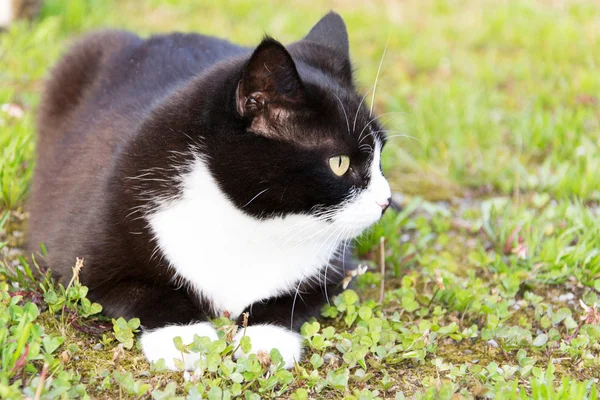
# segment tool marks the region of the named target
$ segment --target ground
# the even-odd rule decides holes
[[[0,398],[113,397],[194,398],[388,398],[451,399],[472,398],[597,399],[600,364],[600,314],[598,310],[600,285],[600,135],[600,7],[595,2],[550,0],[376,1],[286,2],[150,0],[104,0],[72,1],[47,0],[37,20],[17,23],[0,36]],[[303,327],[306,344],[305,359],[289,372],[278,367],[278,353],[233,362],[229,321],[219,320],[223,339],[210,344],[199,338],[187,350],[207,355],[196,373],[165,372],[144,362],[134,337],[137,321],[112,321],[101,318],[98,307],[85,299],[86,289],[75,279],[67,289],[33,280],[28,271],[36,269],[21,250],[27,218],[25,203],[34,161],[35,116],[42,82],[50,66],[79,34],[100,27],[121,27],[146,35],[174,30],[204,32],[253,45],[267,33],[285,42],[299,39],[330,7],[340,12],[347,22],[358,84],[364,92],[372,87],[387,43],[374,102],[392,137],[384,153],[384,169],[403,209],[387,213],[383,221],[357,242],[356,254],[369,268],[349,290],[325,307],[320,319]]]

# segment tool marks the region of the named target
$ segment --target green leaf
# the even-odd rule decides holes
[[[548,340],[548,338],[547,334],[543,333],[539,335],[538,335],[533,342],[533,346],[540,347],[546,344]]]
[[[86,297],[88,292],[88,288],[85,286],[78,286],[78,296],[81,300],[82,299]]]
[[[278,379],[280,384],[290,384],[294,379],[294,375],[290,372],[284,369],[283,369],[276,372],[276,375]]]
[[[325,339],[332,339],[335,334],[335,328],[331,326],[327,327],[322,329],[322,334]]]
[[[317,334],[312,337],[309,341],[312,347],[316,349],[317,350],[321,350],[326,347],[326,344],[324,339],[321,334]]]
[[[121,316],[118,320],[112,319],[114,335],[117,340],[122,343],[125,348],[130,349],[132,348],[134,343],[133,338],[134,336],[133,331],[125,320]]]
[[[277,348],[272,348],[269,353],[272,363],[277,366],[281,365],[282,367],[285,363],[283,357],[280,352]]]
[[[221,358],[219,354],[214,353],[206,354],[206,358],[207,368],[210,372],[216,372],[218,369],[219,365],[221,362]]]
[[[248,390],[246,390],[244,394],[245,400],[261,400],[260,396],[259,395]]]
[[[575,329],[578,325],[576,321],[570,316],[567,316],[563,321],[563,323],[567,329]]]
[[[154,400],[165,400],[184,399],[181,397],[176,397],[177,385],[175,382],[169,382],[166,386],[164,390],[153,390],[151,394]]]
[[[359,298],[356,292],[350,289],[349,289],[345,291],[341,295],[346,305],[353,305],[359,301]]]
[[[302,331],[305,336],[310,337],[314,335],[319,332],[320,328],[320,323],[316,321],[311,323],[309,322],[304,323],[302,327]]]
[[[404,353],[402,356],[403,358],[408,359],[420,359],[424,357],[424,351],[422,350],[412,350],[414,351],[409,351]]]
[[[545,315],[540,319],[540,326],[541,324],[542,328],[547,329],[552,325],[552,323],[549,317]]]
[[[233,372],[230,376],[230,379],[234,382],[238,383],[242,383],[244,380],[243,376],[241,373],[237,372]]]
[[[100,313],[102,310],[102,306],[98,303],[92,303],[90,307],[89,314],[90,315],[94,315]]]
[[[56,337],[46,336],[42,341],[43,346],[46,353],[51,354],[64,342],[64,337]]]
[[[173,338],[173,342],[175,346],[176,349],[181,352],[188,353],[188,352],[182,338],[179,336],[177,336]]]
[[[346,368],[340,370],[334,371],[329,371],[326,380],[329,386],[339,390],[343,390],[347,388],[349,377],[349,370]]]
[[[31,302],[29,302],[25,304],[23,308],[24,314],[27,318],[26,320],[29,322],[33,322],[39,315],[39,311],[37,305]]]
[[[307,390],[303,388],[299,388],[301,389],[297,389],[291,396],[291,400],[307,400],[309,399]]]
[[[489,328],[494,329],[496,329],[499,323],[499,318],[497,315],[493,314],[488,314],[487,319],[487,323]]]
[[[230,388],[232,395],[238,397],[236,396],[240,396],[242,391],[242,386],[241,384],[236,382],[237,383],[232,384]]]
[[[167,369],[166,363],[165,359],[162,358],[152,363],[151,367],[151,371],[159,372],[168,370]]]
[[[44,299],[47,303],[52,305],[56,303],[58,301],[58,297],[56,293],[53,289],[51,289],[44,293]]]
[[[244,354],[248,354],[251,350],[252,349],[250,337],[248,336],[243,336],[240,340],[240,347],[241,349]]]
[[[140,319],[136,318],[131,318],[127,323],[127,324],[131,330],[135,331],[139,328],[140,324]]]
[[[358,313],[361,319],[365,321],[369,321],[371,319],[372,315],[372,309],[369,307],[365,306],[361,306],[359,309]]]
[[[345,322],[348,327],[352,326],[352,325],[356,320],[358,316],[358,313],[356,312],[348,312],[344,319]]]
[[[330,305],[326,304],[325,306],[324,304],[322,311],[321,310],[321,315],[326,318],[334,318],[338,316],[339,312],[337,307]]]
[[[210,352],[213,352],[221,354],[227,347],[227,344],[225,340],[221,339],[213,341],[212,341],[208,347]]]
[[[67,299],[70,301],[74,301],[79,299],[79,291],[77,287],[76,286],[72,286],[67,289]]]
[[[214,386],[209,390],[208,395],[208,399],[211,400],[222,400],[223,396],[223,393],[221,388]]]
[[[563,307],[558,310],[552,317],[552,323],[556,325],[568,317],[571,317],[571,310]]]
[[[313,353],[310,359],[310,362],[314,369],[318,369],[319,367],[323,365],[324,361],[322,357],[318,354],[317,353]]]

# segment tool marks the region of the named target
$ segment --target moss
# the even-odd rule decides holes
[[[442,177],[436,173],[424,170],[413,172],[405,172],[397,170],[388,170],[386,174],[394,191],[410,196],[419,196],[430,201],[440,201],[452,199],[461,195],[461,188],[456,184]]]

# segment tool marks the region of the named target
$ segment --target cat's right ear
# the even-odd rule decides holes
[[[238,84],[236,95],[237,111],[241,116],[252,119],[250,128],[260,133],[267,134],[268,127],[274,123],[281,122],[276,120],[286,115],[286,110],[301,104],[304,98],[304,88],[293,60],[291,56],[282,44],[276,40],[266,37],[256,49],[245,67],[242,78]]]

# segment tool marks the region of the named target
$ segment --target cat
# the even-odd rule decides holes
[[[47,82],[39,109],[37,155],[30,206],[29,244],[32,251],[44,243],[47,253],[42,261],[61,282],[68,282],[76,256],[85,259],[80,279],[89,289],[89,299],[100,303],[108,317],[140,318],[143,329],[140,340],[148,361],[163,359],[172,370],[182,355],[173,345],[174,335],[190,344],[194,335],[218,338],[210,320],[226,314],[241,325],[244,313],[249,313],[245,335],[250,337],[253,352],[279,350],[288,369],[301,358],[302,344],[299,328],[339,291],[345,275],[342,254],[351,240],[380,219],[390,203],[391,189],[381,170],[380,156],[387,137],[355,88],[346,27],[340,15],[330,11],[302,39],[286,46],[267,36],[254,50],[204,35],[175,33],[142,39],[125,31],[100,31],[82,39],[58,63]],[[185,354],[184,368],[193,370],[198,354]],[[235,342],[245,333],[239,328]]]

